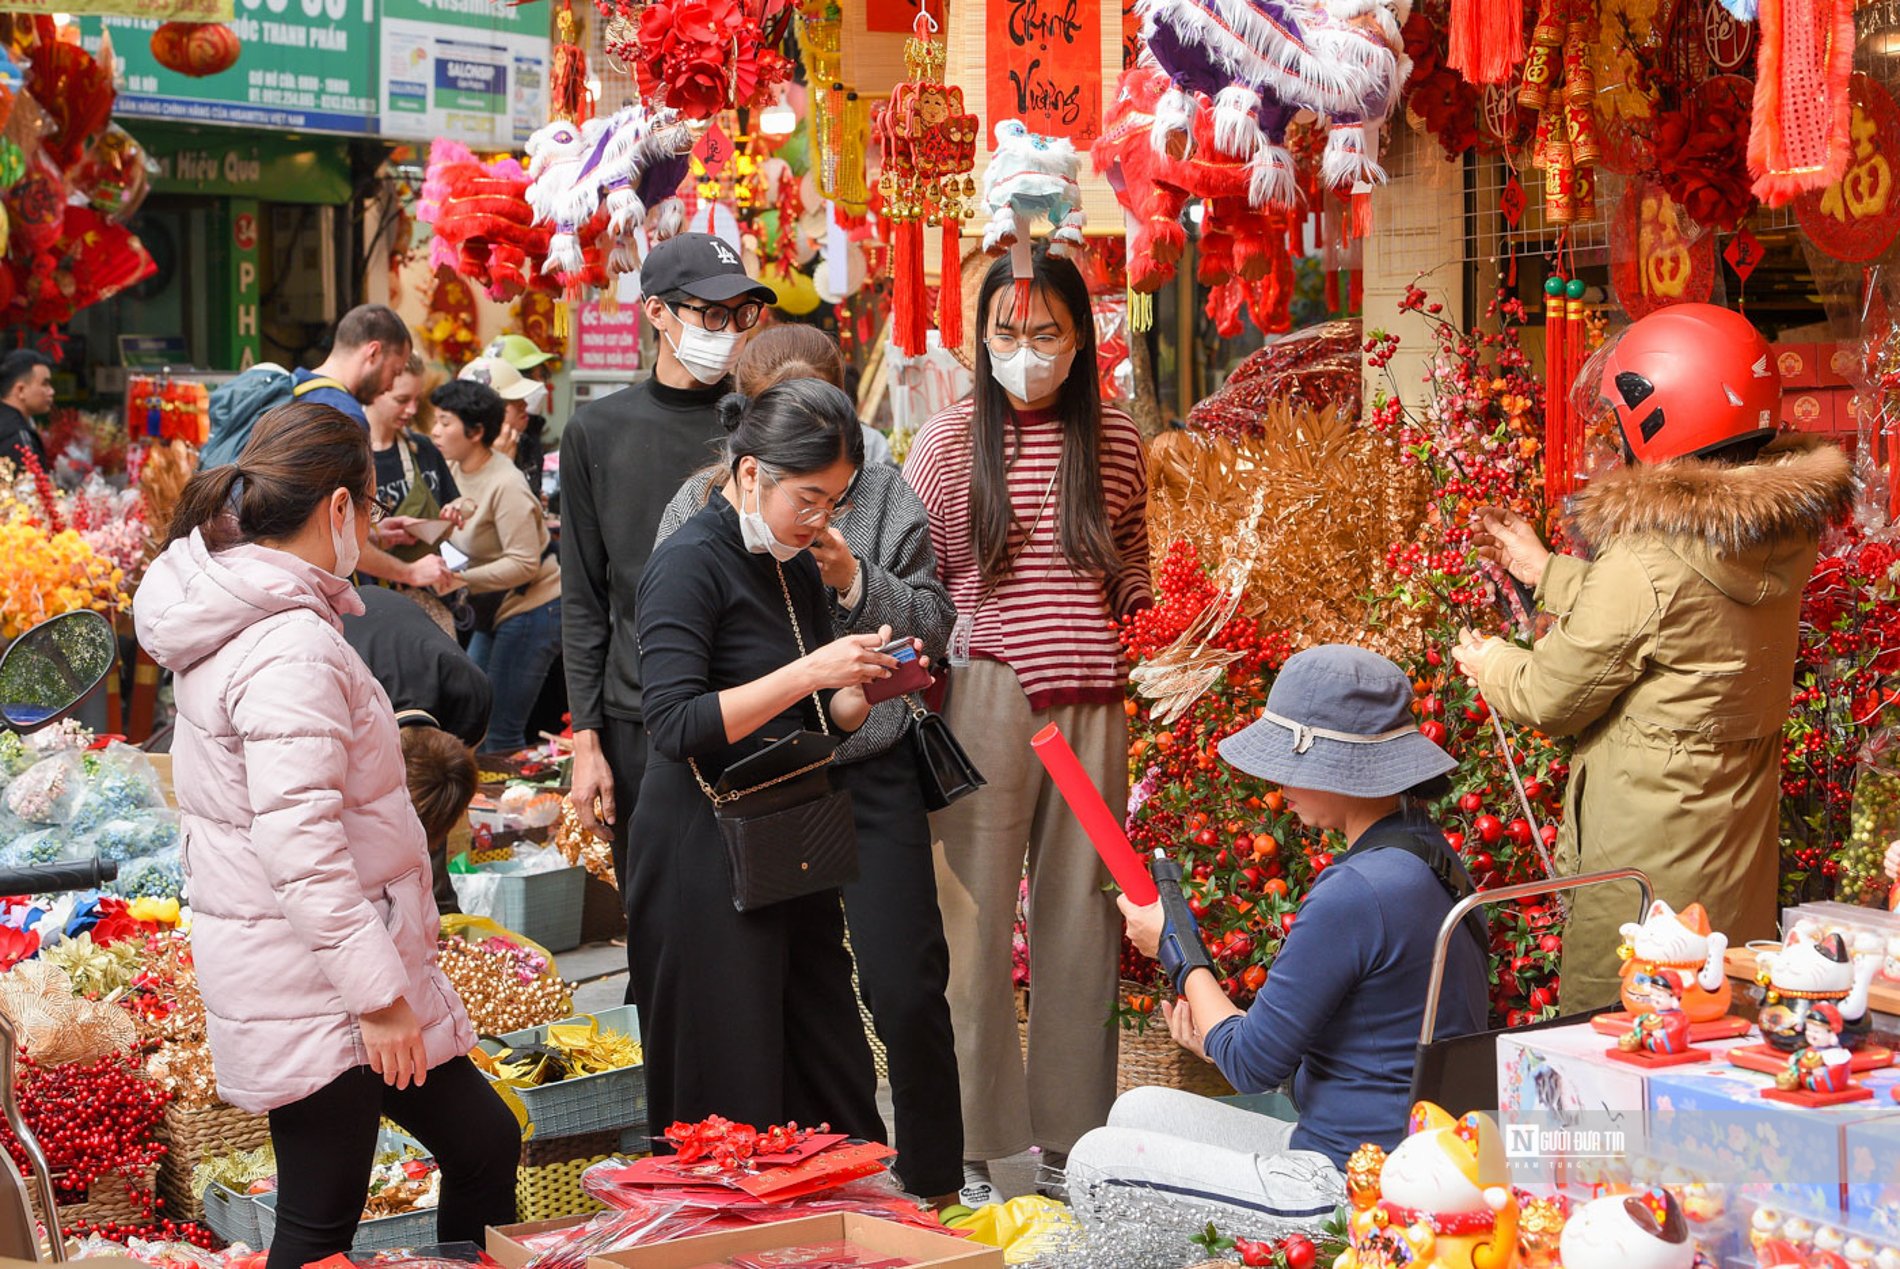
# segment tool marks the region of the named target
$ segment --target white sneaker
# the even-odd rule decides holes
[[[966,1161],[964,1165],[964,1183],[959,1192],[959,1201],[963,1206],[974,1209],[1000,1202],[1000,1195],[991,1178],[987,1162],[981,1161]]]

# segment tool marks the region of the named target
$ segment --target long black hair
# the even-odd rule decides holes
[[[1032,288],[1042,293],[1052,309],[1065,308],[1075,331],[1075,361],[1054,405],[1064,436],[1055,500],[1060,551],[1073,568],[1111,575],[1121,562],[1108,519],[1099,470],[1102,407],[1096,370],[1096,338],[1086,283],[1073,263],[1038,246],[1032,252]],[[1019,448],[1007,393],[994,379],[986,340],[994,312],[1013,301],[1013,274],[1008,257],[997,260],[985,275],[977,298],[970,507],[974,551],[984,582],[993,583],[1009,569],[1010,535],[1016,520],[1007,474]]]
[[[866,443],[852,402],[839,387],[817,378],[785,379],[751,398],[733,392],[718,403],[718,417],[728,434],[726,468],[735,473],[740,460],[750,455],[767,468],[790,475],[805,475],[823,470],[844,458],[855,468],[862,468]]]

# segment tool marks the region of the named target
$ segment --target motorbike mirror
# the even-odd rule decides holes
[[[76,610],[45,620],[16,639],[0,657],[0,716],[10,728],[26,733],[60,720],[87,698],[113,668],[118,652],[116,631],[104,616],[91,610]]]

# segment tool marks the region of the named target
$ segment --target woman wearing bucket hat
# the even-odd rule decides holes
[[[1327,644],[1290,657],[1274,684],[1261,719],[1220,743],[1222,760],[1247,775],[1278,784],[1306,827],[1340,832],[1349,845],[1314,881],[1252,1007],[1243,1011],[1226,998],[1195,929],[1165,932],[1162,908],[1119,899],[1131,940],[1173,976],[1178,999],[1162,1009],[1175,1040],[1209,1061],[1241,1092],[1264,1092],[1290,1080],[1300,1119],[1291,1124],[1169,1088],[1135,1088],[1117,1100],[1107,1126],[1085,1135],[1070,1156],[1068,1179],[1072,1201],[1086,1223],[1106,1222],[1132,1189],[1165,1192],[1165,1208],[1195,1229],[1211,1218],[1226,1232],[1266,1236],[1325,1221],[1346,1197],[1343,1173],[1350,1153],[1368,1141],[1389,1149],[1405,1136],[1413,1063],[1437,932],[1455,901],[1474,889],[1467,871],[1422,808],[1444,792],[1455,762],[1417,729],[1410,681],[1395,664],[1366,650]],[[1442,1037],[1474,1033],[1485,1025],[1487,966],[1482,917],[1450,945],[1437,1024]]]

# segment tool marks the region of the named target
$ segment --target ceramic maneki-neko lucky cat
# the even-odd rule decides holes
[[[1598,1015],[1592,1022],[1603,1034],[1622,1034],[1642,1014],[1651,1010],[1645,982],[1664,969],[1680,976],[1686,983],[1678,1005],[1691,1023],[1690,1040],[1697,1042],[1741,1036],[1747,1029],[1747,1020],[1729,1016],[1731,989],[1724,962],[1729,940],[1722,932],[1712,931],[1705,910],[1698,902],[1677,913],[1666,901],[1653,900],[1642,922],[1626,923],[1620,928],[1624,941],[1617,954],[1624,960],[1620,973],[1623,1010]]]
[[[1767,989],[1758,1020],[1765,1043],[1733,1049],[1728,1056],[1734,1064],[1769,1074],[1781,1074],[1790,1055],[1810,1046],[1808,1018],[1819,1005],[1831,1005],[1840,1020],[1834,1043],[1852,1053],[1852,1070],[1863,1071],[1890,1065],[1892,1051],[1867,1041],[1871,1025],[1868,1007],[1869,990],[1881,963],[1878,947],[1851,953],[1839,932],[1817,937],[1798,925],[1782,947],[1759,954],[1757,980]]]
[[[1619,1194],[1596,1199],[1574,1210],[1563,1227],[1559,1244],[1562,1269],[1693,1269],[1697,1257],[1684,1212],[1668,1190],[1658,1187],[1639,1194]]]
[[[1494,1121],[1479,1112],[1455,1118],[1433,1103],[1420,1102],[1412,1109],[1406,1138],[1388,1154],[1376,1145],[1362,1146],[1348,1161],[1347,1186],[1353,1209],[1349,1247],[1334,1262],[1334,1269],[1506,1269],[1517,1259],[1518,1203],[1510,1185],[1507,1160]]]

